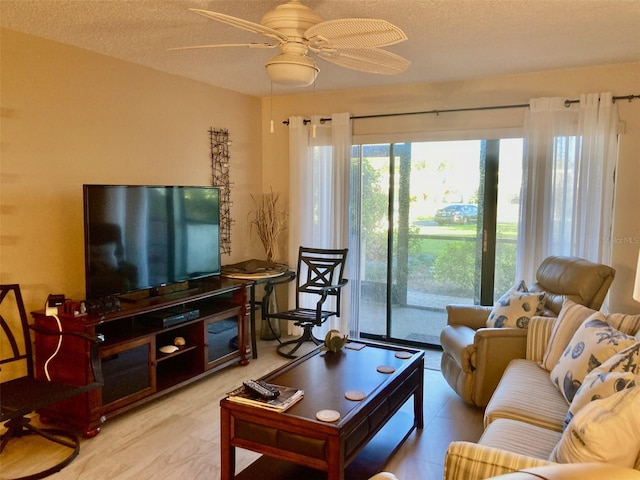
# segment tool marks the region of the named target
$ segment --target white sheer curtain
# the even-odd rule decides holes
[[[606,264],[611,263],[611,236],[617,152],[617,108],[610,93],[581,95],[579,103],[566,106],[563,98],[533,98],[525,117],[523,183],[521,195],[520,228],[518,236],[517,278],[534,279],[536,269],[544,258],[550,255],[573,255]]]
[[[299,246],[319,248],[346,248],[348,244],[349,218],[349,179],[351,146],[352,142],[350,113],[333,114],[330,122],[320,123],[320,117],[313,117],[310,124],[305,125],[302,117],[290,117],[289,122],[289,134],[290,178],[289,265],[296,266]],[[324,327],[325,331],[333,328],[345,333],[349,332],[349,283],[341,293],[341,315],[339,319],[333,318]],[[288,297],[293,301],[293,290]],[[316,336],[321,336],[323,332],[315,332]]]

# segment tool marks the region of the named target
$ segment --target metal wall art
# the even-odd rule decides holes
[[[228,130],[210,128],[209,132],[211,153],[212,185],[220,188],[220,253],[231,254],[231,227],[234,223],[230,215],[230,208],[232,205],[230,198],[230,190],[233,185],[230,181],[229,170],[229,163],[230,157],[229,150],[232,142],[229,138]]]

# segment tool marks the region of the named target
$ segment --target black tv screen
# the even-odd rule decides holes
[[[213,187],[98,185],[83,185],[84,206],[86,298],[92,299],[123,294],[217,274],[220,274],[219,215],[219,188]]]

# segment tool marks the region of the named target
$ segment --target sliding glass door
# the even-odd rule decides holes
[[[359,180],[352,201],[352,212],[358,212],[356,234],[359,265],[355,276],[358,294],[354,300],[355,331],[362,337],[422,345],[438,345],[440,332],[446,322],[446,305],[451,303],[474,304],[491,304],[504,285],[514,281],[522,141],[518,140],[468,140],[466,141],[420,142],[354,146],[353,166]],[[504,175],[498,176],[498,166],[503,165]]]

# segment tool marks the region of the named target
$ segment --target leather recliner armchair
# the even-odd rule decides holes
[[[473,305],[447,305],[447,325],[439,335],[443,351],[441,362],[441,370],[444,377],[453,390],[466,402],[481,407],[486,406],[509,362],[516,358],[525,358],[527,329],[514,328],[486,328],[486,322],[493,307]],[[576,257],[551,256],[545,259],[536,271],[536,283],[528,288],[531,292],[543,291],[547,293],[543,315],[557,317],[564,300],[568,299],[592,309],[599,310],[607,294],[616,272],[613,268]]]

